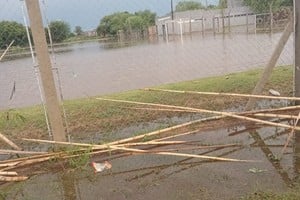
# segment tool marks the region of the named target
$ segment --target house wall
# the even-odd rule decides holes
[[[224,25],[227,30],[229,27],[229,24],[233,29],[233,27],[250,25],[254,25],[256,19],[254,15],[252,15],[252,11],[247,7],[238,7],[236,8],[232,8],[209,10],[195,10],[191,11],[179,12],[174,13],[174,21],[172,21],[170,15],[163,17],[157,19],[156,22],[158,35],[163,35],[164,32],[163,27],[167,27],[168,28],[167,32],[170,34],[181,34],[181,25],[183,30],[183,34],[192,32],[209,31],[222,31],[223,23],[223,15],[224,17]],[[172,30],[174,25],[174,31]],[[247,31],[247,28],[244,29]]]

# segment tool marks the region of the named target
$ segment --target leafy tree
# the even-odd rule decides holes
[[[83,32],[81,26],[76,26],[75,29],[75,34],[78,36],[83,35]]]
[[[227,0],[219,0],[219,4],[218,7],[222,9],[227,8],[228,7],[228,3]]]
[[[135,15],[141,18],[142,18],[143,24],[144,24],[144,28],[146,28],[150,26],[155,25],[155,23],[156,13],[154,13],[149,10],[143,10],[145,11],[140,11],[135,13]]]
[[[146,29],[147,27],[155,24],[155,20],[156,14],[148,10],[144,10],[146,11],[142,11],[134,13],[134,14],[126,12],[120,12],[109,15],[104,17],[100,22],[99,26],[97,27],[97,31],[98,35],[106,36],[109,35],[114,36],[121,30],[125,32],[129,32],[132,30],[138,31],[142,31]]]
[[[205,8],[201,3],[193,1],[183,1],[179,2],[176,6],[176,9],[174,9],[178,12],[180,12],[190,10],[204,9]]]
[[[277,11],[281,6],[292,6],[293,4],[293,0],[244,0],[244,3],[249,6],[256,12],[258,13],[269,12],[270,8],[271,7],[272,7],[273,11]]]
[[[61,42],[68,38],[70,36],[71,30],[69,24],[63,21],[54,21],[50,23],[49,26],[50,29],[53,42],[56,43]]]
[[[22,24],[12,21],[1,21],[0,24],[0,49],[5,49],[14,39],[14,46],[26,46],[28,43],[27,35],[26,33],[26,29]]]
[[[143,19],[141,17],[134,15],[132,16],[131,16],[127,18],[125,24],[126,22],[126,31],[137,30],[143,30],[144,26]]]
[[[100,22],[100,24],[97,28],[97,33],[100,35],[106,36],[107,35],[116,35],[119,30],[125,30],[126,28],[126,21],[128,17],[132,16],[132,14],[130,14],[127,12],[118,12],[104,17]]]
[[[211,4],[206,7],[209,9],[217,9],[219,7],[215,5],[211,5]]]
[[[282,0],[281,6],[293,6],[293,0]]]

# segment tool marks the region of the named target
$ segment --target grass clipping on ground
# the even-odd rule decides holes
[[[132,106],[117,105],[116,103],[99,101],[94,98],[87,98],[85,99],[73,100],[64,102],[64,104],[67,116],[68,128],[69,133],[83,138],[88,136],[88,133],[98,132],[110,132],[136,124],[152,121],[159,118],[171,118],[172,116],[185,115],[176,113],[153,111],[141,111],[127,108]],[[140,90],[135,90],[131,91],[106,96],[104,98],[110,98],[127,100],[145,102],[158,103],[199,108],[208,108],[213,110],[217,110],[235,107],[239,106],[248,100],[244,98],[216,97],[187,94],[176,94],[161,92],[152,92]],[[191,91],[244,93],[245,94],[250,94],[259,78],[261,70],[252,70],[246,72],[230,74],[222,76],[201,79],[175,83],[159,86],[156,88]],[[22,137],[39,138],[43,138],[47,137],[47,128],[43,111],[42,106],[29,107],[31,108],[13,109],[0,112],[0,132],[14,139]],[[275,68],[271,78],[265,89],[265,95],[270,88],[276,90],[285,96],[291,96],[292,92],[293,69],[289,66]]]

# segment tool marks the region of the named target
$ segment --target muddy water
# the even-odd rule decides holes
[[[123,48],[111,48],[121,46],[117,43],[108,44],[97,42],[75,44],[66,48],[65,52],[57,53],[53,59],[54,67],[59,69],[59,73],[64,99],[71,99],[106,94],[174,82],[225,74],[260,67],[265,65],[278,41],[280,34],[276,34],[271,37],[268,35],[233,35],[224,37],[222,36],[208,36],[204,38],[196,35],[192,37],[185,37],[183,40],[177,39],[169,41],[143,42],[132,45],[121,45]],[[40,98],[37,81],[31,58],[24,58],[16,60],[3,62],[0,63],[0,109],[28,106],[40,103]],[[293,43],[291,38],[280,59],[278,64],[291,64],[293,59]],[[11,101],[10,96],[15,85],[15,92]]]
[[[232,163],[226,162],[211,162],[198,159],[189,159],[177,157],[157,155],[137,155],[108,160],[113,165],[112,169],[95,175],[90,166],[79,170],[44,174],[31,177],[28,181],[15,185],[4,193],[7,199],[49,199],[104,199],[117,200],[130,199],[134,200],[171,199],[236,199],[258,190],[263,191],[284,192],[294,182],[298,175],[299,165],[299,157],[293,155],[298,153],[291,147],[287,147],[287,152],[280,162],[276,159],[286,139],[285,130],[280,128],[264,127],[250,132],[243,126],[237,126],[226,130],[222,129],[204,132],[179,138],[177,140],[196,141],[203,145],[224,144],[241,144],[242,146],[226,148],[221,148],[187,151],[180,152],[250,160],[254,160],[259,162]],[[103,162],[103,158],[92,158],[97,162]],[[176,148],[177,146],[169,146],[163,148]],[[37,175],[40,170],[36,170]]]

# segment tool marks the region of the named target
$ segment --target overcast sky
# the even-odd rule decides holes
[[[68,22],[71,26],[73,30],[75,26],[81,26],[85,30],[90,30],[95,29],[98,25],[102,17],[119,11],[126,11],[133,12],[148,9],[156,13],[160,16],[164,15],[170,12],[170,0],[44,0],[46,6],[41,6],[46,9],[46,15],[49,21],[58,20],[62,20]],[[20,0],[0,0],[0,20],[14,20],[19,22],[23,22],[21,6]],[[207,0],[209,4],[216,4],[219,0]],[[194,0],[201,2],[205,5],[206,0]],[[174,7],[180,0],[174,0]]]

